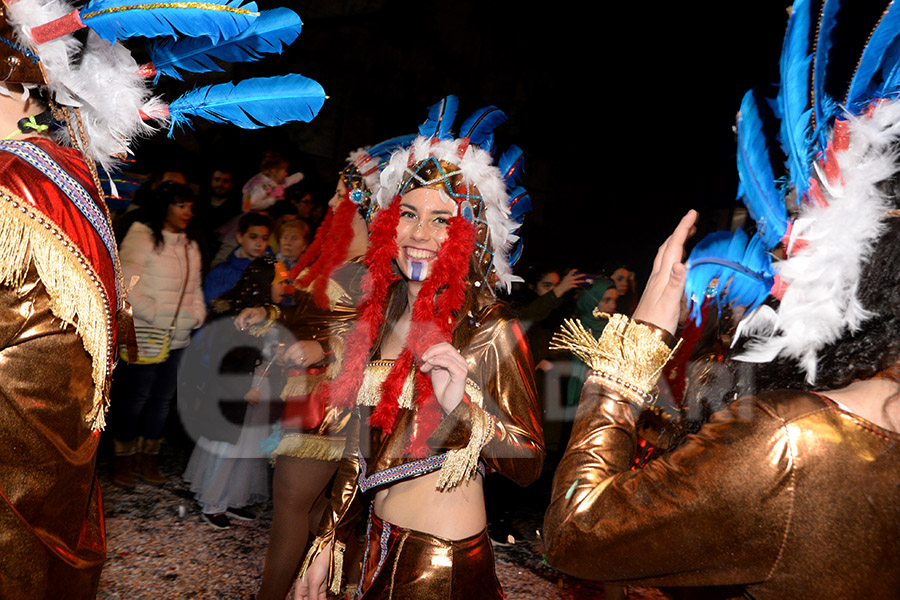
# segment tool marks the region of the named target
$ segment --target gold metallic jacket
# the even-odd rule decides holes
[[[112,232],[102,202],[80,153],[34,137],[24,147],[43,151],[42,165],[63,170],[62,182],[77,181],[89,195],[87,204],[75,205],[47,175],[8,152],[0,152],[0,597],[4,600],[94,599],[106,553],[99,487],[95,474],[95,455],[106,408],[109,377],[115,352],[116,280],[120,277]],[[97,219],[94,224],[83,214],[84,209]]]
[[[720,586],[689,591],[687,597],[776,599],[900,598],[900,436],[842,410],[821,396],[789,390],[739,399],[675,449],[636,471],[629,470],[635,453],[637,405],[606,387],[604,379],[593,374],[585,384],[570,444],[556,474],[545,526],[548,560],[554,567],[577,576],[610,582],[635,582],[655,586]]]
[[[505,305],[495,303],[482,306],[455,329],[453,342],[469,363],[469,379],[480,387],[485,412],[492,417],[493,428],[480,452],[480,459],[488,469],[499,471],[523,487],[533,482],[540,476],[544,455],[543,440],[534,382],[534,370],[526,336]],[[350,535],[361,508],[359,489],[360,475],[377,480],[380,474],[399,471],[406,466],[412,471],[399,478],[409,478],[429,471],[418,468],[425,462],[453,450],[465,448],[468,444],[473,420],[481,413],[464,402],[445,417],[429,440],[430,454],[423,462],[403,452],[411,435],[415,410],[401,408],[391,435],[364,425],[371,407],[357,407],[347,430],[347,443],[332,492],[332,507],[326,513],[316,539],[304,563],[304,570],[326,543],[334,541],[330,581],[336,590],[342,568],[343,542]],[[366,468],[363,473],[360,455],[364,457]],[[389,484],[387,480],[372,486]]]
[[[329,279],[326,293],[331,305],[326,309],[319,307],[308,290],[296,290],[297,306],[284,309],[285,325],[292,335],[292,341],[314,340],[320,343],[326,354],[325,359],[316,367],[324,367],[324,371],[317,369],[318,375],[307,372],[289,376],[281,395],[283,400],[291,396],[309,396],[321,380],[334,378],[339,370],[344,351],[343,338],[352,326],[357,316],[356,306],[363,298],[362,281],[366,269],[361,256],[339,266]],[[299,458],[314,458],[324,460],[340,460],[344,444],[344,431],[350,419],[350,411],[328,406],[321,424],[313,430],[297,431],[286,431],[273,455],[286,455]]]

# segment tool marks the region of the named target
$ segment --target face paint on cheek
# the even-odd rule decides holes
[[[416,261],[409,261],[410,269],[409,277],[411,280],[420,282],[426,280],[428,276],[429,264],[428,262]]]

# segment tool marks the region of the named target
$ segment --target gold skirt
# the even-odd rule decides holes
[[[487,530],[463,540],[450,540],[414,530],[399,527],[383,520],[370,511],[361,583],[356,596],[357,600],[465,600],[502,599],[503,595],[494,568],[494,557]]]

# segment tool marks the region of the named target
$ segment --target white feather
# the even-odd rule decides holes
[[[890,147],[900,138],[900,101],[880,103],[868,116],[850,117],[850,147],[837,155],[843,182],[829,186],[823,173],[817,173],[828,207],[804,206],[794,227],[805,246],[787,259],[775,264],[776,272],[788,287],[776,312],[759,309],[749,316],[743,332],[755,339],[738,359],[750,362],[767,362],[779,356],[797,359],[811,384],[815,382],[818,351],[856,329],[873,314],[862,307],[856,295],[861,272],[884,228],[885,211],[892,209],[892,202],[879,188],[879,183],[893,176],[899,167]]]

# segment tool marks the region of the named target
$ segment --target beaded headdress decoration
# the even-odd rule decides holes
[[[688,298],[700,298],[709,281],[717,277],[724,292],[721,302],[736,302],[755,308],[740,324],[737,335],[750,337],[746,349],[737,359],[752,362],[769,362],[778,357],[796,359],[810,383],[815,383],[819,352],[873,316],[861,306],[857,293],[861,273],[895,203],[881,185],[897,171],[896,145],[900,139],[900,55],[895,51],[900,41],[900,6],[889,3],[864,46],[848,87],[836,81],[829,64],[834,51],[839,2],[794,1],[781,54],[781,86],[775,101],[766,101],[753,89],[745,95],[737,121],[739,192],[758,228],[750,239],[741,232],[698,245],[688,262]],[[776,129],[788,174],[784,180],[777,176],[772,153],[779,146],[769,136],[768,131]],[[776,261],[768,251],[780,245],[784,258]],[[775,307],[761,303],[770,295],[780,300]],[[844,91],[839,98],[829,93],[839,85]]]

